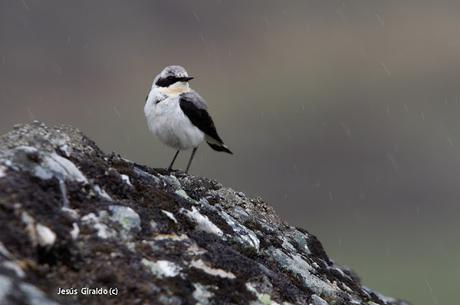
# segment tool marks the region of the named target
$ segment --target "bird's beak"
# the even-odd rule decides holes
[[[182,78],[184,82],[185,80],[187,82],[195,78],[193,77],[184,77]]]

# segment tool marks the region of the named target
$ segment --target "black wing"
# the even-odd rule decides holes
[[[221,144],[224,143],[217,132],[213,121],[206,109],[206,104],[202,101],[198,95],[193,94],[182,94],[179,101],[181,109],[195,126],[208,136],[215,140],[215,141]]]
[[[192,123],[194,125],[202,131],[206,136],[206,141],[211,148],[217,151],[222,151],[227,153],[232,154],[232,153],[224,143],[218,134],[212,119],[207,111],[207,107],[204,101],[197,93],[193,92],[188,92],[180,95],[179,103],[182,110]]]

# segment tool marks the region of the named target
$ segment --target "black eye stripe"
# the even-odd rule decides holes
[[[177,82],[182,81],[186,81],[187,78],[185,77],[181,77],[169,76],[165,78],[159,78],[156,83],[157,86],[163,87],[167,87]]]

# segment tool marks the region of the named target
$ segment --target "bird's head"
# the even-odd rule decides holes
[[[165,94],[169,96],[173,95],[177,95],[186,92],[190,91],[188,82],[194,78],[190,77],[185,69],[181,66],[173,65],[165,68],[156,76],[153,83],[153,87]]]

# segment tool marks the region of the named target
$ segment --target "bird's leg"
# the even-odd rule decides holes
[[[180,151],[178,149],[174,156],[172,161],[167,170],[169,173],[172,169],[172,167]]]
[[[186,169],[186,173],[188,173],[190,167],[195,154],[197,150],[197,146],[195,149],[194,147],[190,158]]]

